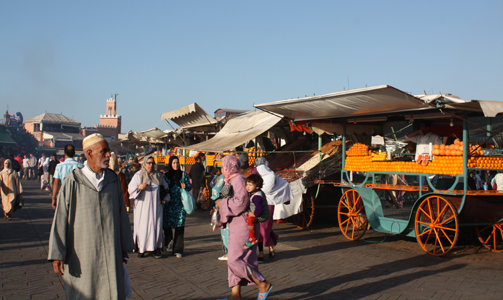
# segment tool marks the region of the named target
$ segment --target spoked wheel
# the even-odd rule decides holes
[[[423,249],[429,254],[436,256],[443,256],[453,248],[457,241],[459,233],[458,215],[456,209],[450,201],[440,196],[435,196],[426,197],[418,207],[415,218],[415,225],[416,239]]]
[[[359,193],[354,189],[350,189],[343,194],[339,202],[338,209],[338,216],[339,226],[342,232],[345,237],[351,240],[358,240],[363,236],[367,229],[368,221],[366,216],[363,202],[361,197]]]
[[[293,216],[293,222],[298,228],[302,230],[308,228],[311,224],[313,220],[314,214],[314,198],[309,191],[305,191],[307,192],[301,196],[303,197],[302,204],[302,211],[298,214]]]
[[[477,226],[476,229],[478,237],[481,243],[487,248],[493,251],[498,252],[503,252],[503,221],[495,224],[486,226]]]

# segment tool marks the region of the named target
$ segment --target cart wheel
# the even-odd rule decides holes
[[[416,239],[423,249],[429,254],[436,256],[443,256],[453,248],[457,241],[459,233],[458,215],[456,209],[450,201],[440,196],[435,196],[426,197],[420,204],[416,213],[415,220],[415,225]]]
[[[298,214],[293,216],[293,222],[298,228],[302,230],[307,228],[311,225],[314,215],[314,198],[309,191],[305,191],[307,192],[301,196],[303,197],[302,204],[302,211]]]
[[[338,216],[339,226],[343,235],[347,238],[351,240],[358,240],[363,236],[367,229],[368,221],[366,216],[363,202],[358,192],[354,189],[350,189],[343,194],[339,202],[338,209]]]
[[[493,251],[498,252],[503,252],[503,221],[495,224],[486,226],[477,226],[476,229],[478,237],[481,243],[487,248]]]

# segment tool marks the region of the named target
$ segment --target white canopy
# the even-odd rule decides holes
[[[498,114],[503,112],[503,101],[475,100],[464,103],[447,104],[446,107],[456,109],[470,111],[479,111],[483,113],[485,117],[494,117]]]
[[[282,118],[282,116],[273,115],[269,113],[261,111],[252,111],[235,118],[230,119],[224,127],[210,140],[193,145],[183,147],[179,147],[183,149],[212,152],[221,152],[230,150],[256,137],[265,132],[278,123]]]
[[[361,116],[389,112],[398,112],[413,109],[419,110],[424,109],[431,109],[431,107],[422,100],[414,96],[387,85],[350,90],[342,91],[325,95],[309,97],[298,99],[291,99],[262,104],[254,105],[255,107],[282,115],[296,121],[328,118],[349,117]]]
[[[211,129],[215,129],[215,126],[218,122],[212,117],[208,114],[196,103],[193,103],[189,105],[174,111],[164,113],[160,116],[162,120],[171,120],[181,127],[183,129],[193,129],[200,126],[202,130],[206,130],[209,125]]]

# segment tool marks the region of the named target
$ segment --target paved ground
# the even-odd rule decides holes
[[[503,298],[503,254],[491,253],[471,241],[469,232],[452,254],[445,258],[432,257],[424,254],[415,240],[389,236],[384,243],[368,243],[382,240],[382,234],[371,231],[366,234],[367,241],[350,242],[343,237],[333,221],[318,221],[308,230],[302,232],[290,224],[275,224],[275,231],[281,236],[276,258],[260,264],[260,270],[275,286],[268,299],[497,299]],[[132,257],[128,267],[134,291],[131,299],[211,299],[222,298],[228,295],[226,263],[216,260],[221,254],[219,234],[210,230],[208,212],[197,212],[188,218],[186,232],[186,256],[180,259],[164,254],[162,259]],[[36,182],[24,180],[26,207],[15,214],[12,221],[0,220],[0,298],[5,299],[48,299],[65,298],[60,278],[53,273],[51,264],[46,261],[49,232],[53,213],[48,193],[38,191]],[[253,287],[244,287],[243,292],[244,299],[257,299],[257,290]]]

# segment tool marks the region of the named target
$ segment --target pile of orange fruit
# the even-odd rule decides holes
[[[346,152],[346,156],[366,156],[370,154],[368,146],[364,144],[356,143],[347,151]]]
[[[426,166],[422,164],[418,164],[413,161],[392,161],[388,162],[384,161],[378,162],[372,162],[372,156],[354,156],[352,157],[347,157],[345,161],[345,170],[350,171],[357,171],[366,172],[370,171],[379,172],[408,173],[415,173],[438,174],[453,175],[462,174],[462,156],[437,156]]]
[[[484,152],[481,147],[482,146],[474,144],[472,145],[471,145],[468,152],[469,154],[469,156],[484,156]]]
[[[266,152],[253,146],[254,147],[246,148],[245,151],[248,152],[249,152],[248,157],[248,163],[250,166],[253,165],[256,158],[257,157],[261,157],[266,155]]]
[[[468,165],[467,163],[468,168],[472,168],[491,169],[502,169],[503,167],[503,157],[495,156],[491,156],[473,157],[473,156],[468,158]]]
[[[434,155],[456,156],[464,154],[463,153],[463,142],[457,139],[456,139],[453,144],[449,145],[443,145],[435,144],[431,154]]]

